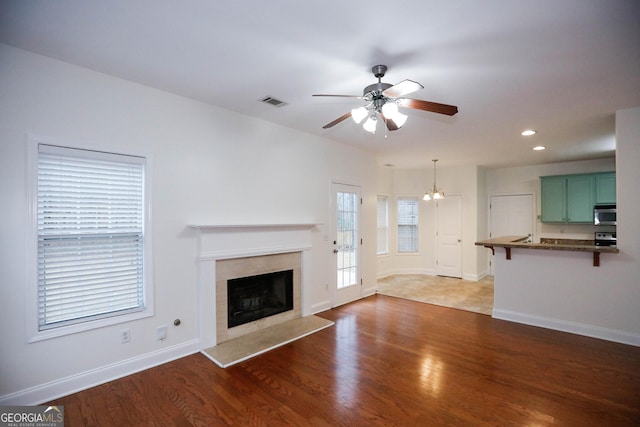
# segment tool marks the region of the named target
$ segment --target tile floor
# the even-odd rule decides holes
[[[400,275],[392,275],[378,280],[378,293],[385,295],[403,298],[433,304],[484,314],[491,315],[493,308],[493,276],[488,276],[479,281],[471,281],[448,277],[413,274],[404,274]]]

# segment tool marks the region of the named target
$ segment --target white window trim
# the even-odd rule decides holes
[[[151,156],[147,153],[136,152],[130,148],[122,149],[111,147],[99,147],[86,144],[72,144],[66,141],[55,141],[50,138],[28,134],[26,139],[27,153],[26,179],[27,187],[27,207],[29,226],[27,245],[27,298],[26,321],[28,342],[30,343],[132,321],[152,316],[154,312],[153,267],[152,263],[151,196],[152,185],[151,180],[152,163]],[[144,296],[145,300],[144,309],[136,312],[99,319],[40,331],[38,324],[38,274],[37,270],[38,248],[37,216],[38,174],[38,144],[45,144],[83,150],[90,150],[142,157],[146,159],[145,185],[144,252]]]
[[[376,231],[379,231],[378,223],[377,222],[378,216],[377,207],[378,207],[377,203],[379,198],[384,198],[386,201],[386,222],[385,226],[386,238],[386,247],[384,252],[377,252],[378,247],[376,241],[376,252],[378,257],[389,256],[390,252],[390,225],[389,227],[390,219],[390,211],[389,207],[390,205],[389,201],[390,199],[388,195],[379,194],[376,198]]]

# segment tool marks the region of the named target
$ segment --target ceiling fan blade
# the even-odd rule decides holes
[[[399,129],[398,127],[393,120],[389,119],[388,118],[385,122],[388,130],[390,131],[394,131]]]
[[[363,96],[349,95],[345,95],[327,94],[314,94],[311,96],[318,97],[342,97],[347,98],[364,99],[364,97]]]
[[[383,115],[385,114],[381,114],[381,116],[385,123],[388,130],[390,131],[394,131],[400,129],[392,119],[388,119]]]
[[[351,112],[348,112],[342,116],[323,126],[323,129],[327,129],[332,127],[341,122],[351,117]]]
[[[424,88],[420,83],[408,79],[401,82],[386,89],[381,93],[386,97],[393,98],[397,98]]]
[[[458,112],[457,106],[450,105],[420,100],[407,98],[402,98],[397,101],[398,105],[403,107],[421,110],[453,116]]]

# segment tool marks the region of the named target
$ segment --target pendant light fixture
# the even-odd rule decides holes
[[[437,189],[436,182],[436,163],[439,159],[433,159],[434,167],[434,173],[433,188],[431,192],[426,192],[423,198],[423,200],[427,201],[432,200],[437,200],[442,199],[445,197],[443,192]]]

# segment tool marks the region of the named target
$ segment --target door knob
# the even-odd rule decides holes
[[[334,249],[333,252],[333,253],[337,253],[340,251],[338,249]]]

